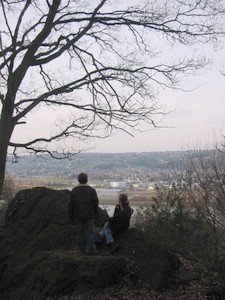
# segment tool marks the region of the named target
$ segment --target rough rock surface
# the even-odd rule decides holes
[[[23,190],[18,193],[10,204],[6,213],[6,224],[0,235],[0,299],[10,300],[43,299],[58,297],[62,295],[75,294],[81,292],[93,291],[104,288],[111,287],[121,282],[125,285],[138,286],[142,280],[155,290],[166,290],[172,275],[180,266],[180,262],[176,256],[158,248],[153,245],[146,247],[141,232],[133,228],[116,237],[121,247],[114,255],[110,255],[107,246],[103,244],[98,246],[99,255],[93,256],[85,255],[79,251],[76,242],[76,225],[69,224],[68,215],[69,190],[56,191],[43,187],[33,188],[34,189]],[[95,221],[97,226],[101,226],[107,220],[108,216],[106,212],[100,209]]]

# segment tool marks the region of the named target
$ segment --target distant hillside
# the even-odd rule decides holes
[[[139,153],[135,152],[125,153],[82,153],[75,155],[74,160],[60,160],[54,159],[44,154],[40,159],[33,155],[27,155],[21,156],[18,163],[14,164],[12,162],[12,157],[8,157],[7,168],[7,172],[10,174],[16,173],[21,176],[30,174],[35,175],[44,175],[60,173],[67,175],[78,173],[81,171],[85,171],[91,173],[96,173],[105,171],[122,170],[129,170],[148,169],[155,170],[159,169],[163,170],[170,169],[172,165],[179,164],[185,152],[179,151],[172,152],[143,152]]]

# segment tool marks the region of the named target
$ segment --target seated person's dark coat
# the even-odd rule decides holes
[[[112,231],[116,233],[120,233],[124,231],[129,228],[131,215],[132,215],[133,211],[129,205],[126,205],[121,208],[119,205],[116,205],[115,210],[113,215],[114,216],[109,219],[109,226]]]

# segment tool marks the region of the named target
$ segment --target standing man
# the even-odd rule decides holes
[[[87,254],[95,254],[97,253],[94,242],[95,236],[95,232],[94,217],[97,212],[99,200],[97,195],[96,190],[87,184],[88,180],[88,175],[85,173],[80,173],[78,176],[78,180],[79,184],[72,189],[70,197],[69,208],[69,219],[72,224],[76,219],[77,226],[78,242],[81,250]]]

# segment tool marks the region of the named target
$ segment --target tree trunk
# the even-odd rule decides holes
[[[5,177],[6,163],[7,157],[7,153],[9,141],[11,135],[8,134],[6,133],[10,131],[8,130],[6,130],[6,125],[4,121],[4,118],[1,117],[0,124],[0,200],[2,195],[4,182]]]
[[[8,99],[9,95],[8,97],[6,97],[3,104],[2,111],[0,119],[0,200],[2,195],[5,177],[6,165],[8,147],[12,133],[14,127],[13,122],[13,117],[12,119],[13,113],[13,101]]]
[[[0,133],[0,165],[0,200],[2,195],[4,182],[5,176],[6,162],[7,156],[7,152],[8,144],[4,142],[2,142],[2,134]],[[2,131],[1,129],[0,131]]]

